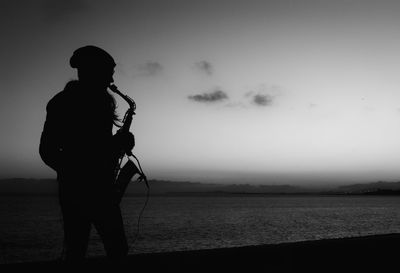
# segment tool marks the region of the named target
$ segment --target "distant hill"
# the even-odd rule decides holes
[[[198,193],[246,193],[250,194],[263,193],[286,193],[284,194],[307,192],[310,190],[300,187],[285,185],[260,185],[238,184],[231,184],[227,185],[207,183],[185,182],[181,182],[157,180],[150,180],[149,182],[152,194],[162,195],[163,194],[181,194]],[[0,180],[0,195],[57,195],[58,183],[55,179],[33,179],[15,178],[13,179],[4,179]],[[129,185],[126,194],[129,195],[143,195],[146,191],[145,183],[132,181]]]
[[[349,194],[365,194],[375,192],[379,192],[384,193],[382,192],[399,191],[400,189],[400,182],[388,182],[381,181],[377,182],[361,184],[357,184],[342,186],[335,189],[339,192],[341,192]]]
[[[158,180],[149,180],[151,195],[196,195],[215,194],[219,195],[224,194],[329,194],[359,194],[396,195],[400,193],[400,182],[380,182],[361,184],[357,184],[342,186],[329,190],[323,190],[316,188],[310,188],[288,185],[262,185],[240,184],[219,184],[191,182],[182,182]],[[33,179],[15,178],[13,179],[4,179],[0,180],[0,195],[57,195],[58,183],[55,179]],[[126,195],[142,195],[146,193],[145,183],[132,181],[129,185],[127,190]]]
[[[297,193],[310,191],[305,188],[287,185],[261,185],[239,184],[227,184],[229,185],[207,183],[185,182],[180,182],[156,180],[149,181],[151,188],[151,192],[154,194],[172,194],[195,193],[245,193],[249,194],[264,193]],[[133,194],[141,192],[144,192],[145,188],[143,184],[132,182],[128,188],[127,194]]]

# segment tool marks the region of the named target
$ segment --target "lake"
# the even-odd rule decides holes
[[[400,232],[400,197],[392,196],[268,196],[174,197],[158,196],[150,198],[140,224],[140,234],[137,241],[130,249],[130,254],[216,248],[278,243],[331,238],[336,238]],[[57,259],[61,256],[63,236],[61,214],[56,197],[22,196],[1,196],[0,201],[0,263],[6,263],[28,261]],[[128,240],[131,245],[136,233],[138,215],[145,201],[144,197],[125,197],[121,204]],[[87,256],[105,255],[101,241],[93,228]]]

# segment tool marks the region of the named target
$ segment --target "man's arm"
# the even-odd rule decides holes
[[[55,103],[51,100],[48,104],[46,108],[47,113],[46,118],[41,136],[39,148],[39,153],[44,163],[56,171],[60,170],[61,162],[60,163],[62,148],[59,144],[60,140],[59,133],[59,125],[57,119]]]

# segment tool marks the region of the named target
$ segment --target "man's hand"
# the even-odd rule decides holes
[[[135,145],[135,140],[134,135],[130,132],[128,132],[125,137],[124,142],[124,148],[125,150],[128,155],[131,155],[131,152]]]
[[[131,150],[134,148],[135,144],[135,140],[134,135],[130,132],[117,132],[117,133],[115,136],[114,135],[117,146],[120,149],[124,150],[126,154],[131,155]]]

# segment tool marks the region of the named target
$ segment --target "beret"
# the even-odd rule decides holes
[[[95,46],[89,45],[76,49],[70,59],[70,67],[79,69],[85,67],[100,67],[98,66],[107,67],[115,67],[116,64],[112,56],[104,50]]]

